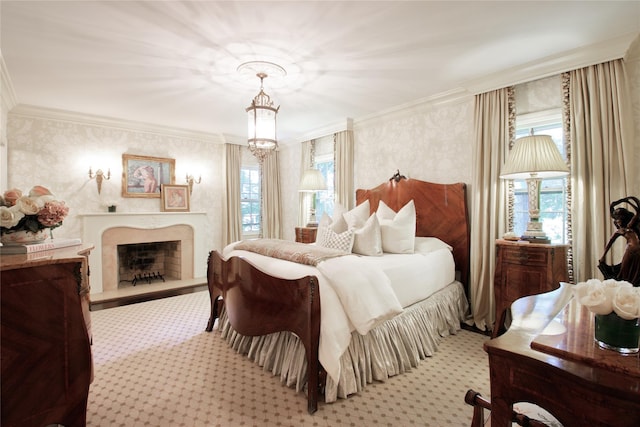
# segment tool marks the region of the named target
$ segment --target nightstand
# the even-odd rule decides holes
[[[568,281],[567,264],[567,255],[568,245],[544,244],[517,242],[499,239],[496,241],[497,261],[494,282],[495,305],[496,307],[495,322],[492,334],[493,339],[505,330],[504,324],[507,311],[514,301],[524,296],[539,294],[559,288],[559,283]]]
[[[296,242],[307,243],[313,243],[316,241],[317,227],[296,227],[295,230],[296,238]]]

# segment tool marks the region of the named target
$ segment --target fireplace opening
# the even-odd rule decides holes
[[[164,282],[167,280],[181,280],[181,241],[166,241],[164,242],[156,242],[125,244],[117,246],[118,269],[118,288],[122,287],[135,286],[141,284],[148,284],[154,282]]]

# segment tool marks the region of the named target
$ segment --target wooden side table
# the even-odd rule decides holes
[[[635,427],[640,425],[640,359],[638,354],[623,356],[614,351],[599,348],[594,339],[595,316],[573,298],[572,285],[564,283],[554,291],[523,298],[513,304],[511,310],[515,323],[504,335],[484,342],[484,348],[489,357],[491,392],[491,427],[512,427],[513,404],[517,402],[530,402],[547,410],[565,426],[598,426]]]
[[[514,301],[524,296],[533,295],[557,289],[560,283],[568,281],[567,264],[567,255],[568,245],[544,244],[539,244],[523,242],[516,242],[499,239],[496,242],[497,262],[494,280],[494,290],[496,306],[495,322],[492,334],[494,338],[504,331],[504,324],[507,311]]]
[[[296,242],[307,243],[314,243],[316,240],[317,231],[317,227],[296,227],[295,230],[296,238]]]

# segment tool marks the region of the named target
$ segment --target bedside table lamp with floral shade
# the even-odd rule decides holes
[[[68,215],[69,209],[63,201],[57,200],[47,188],[40,186],[34,186],[27,195],[23,195],[22,191],[18,189],[12,189],[4,192],[0,201],[0,240],[3,245],[20,245],[41,242],[51,235],[50,230],[61,225],[64,218]]]
[[[301,192],[305,192],[312,193],[312,206],[310,210],[310,215],[307,227],[317,227],[318,224],[315,213],[316,205],[316,193],[327,189],[327,185],[321,172],[316,169],[307,169],[304,173],[301,180],[299,190]]]

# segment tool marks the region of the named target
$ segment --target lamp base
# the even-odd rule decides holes
[[[550,240],[547,236],[543,229],[543,225],[538,219],[537,209],[534,216],[532,212],[530,214],[530,218],[534,218],[528,222],[527,227],[524,233],[521,237],[521,240],[529,241],[531,243],[536,243],[549,244]]]

